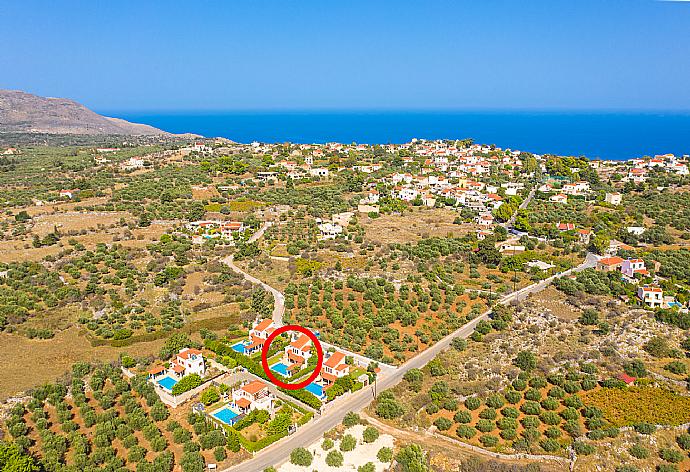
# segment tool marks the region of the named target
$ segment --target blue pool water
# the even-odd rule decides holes
[[[239,342],[232,346],[232,348],[233,350],[239,353],[243,354],[244,352],[244,344],[243,342]]]
[[[172,391],[173,386],[177,383],[177,380],[169,376],[165,376],[157,381],[158,384],[162,387],[170,391]]]
[[[289,376],[288,375],[288,369],[287,367],[284,363],[280,362],[271,366],[271,370],[276,372],[285,377]]]
[[[305,387],[306,390],[320,398],[324,395],[323,387],[313,382],[311,383]]]
[[[220,421],[226,424],[231,425],[233,424],[233,419],[238,415],[227,407],[225,407],[213,413],[212,416],[216,418]]]

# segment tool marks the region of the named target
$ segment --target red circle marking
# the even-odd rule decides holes
[[[312,331],[299,325],[285,325],[275,330],[266,340],[262,349],[261,356],[262,366],[269,379],[276,385],[285,389],[292,390],[302,389],[308,385],[319,376],[323,362],[323,352],[322,347],[318,339]],[[293,384],[287,383],[277,379],[272,373],[269,367],[267,355],[271,342],[279,335],[288,331],[297,331],[309,337],[316,349],[317,353],[317,364],[315,369],[307,379],[301,382]]]

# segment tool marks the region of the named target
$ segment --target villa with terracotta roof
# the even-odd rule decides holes
[[[268,383],[258,380],[253,380],[245,383],[239,388],[232,392],[232,405],[241,413],[247,413],[252,410],[257,409],[262,409],[271,412],[273,408],[274,395],[270,392]]]
[[[267,338],[276,330],[276,326],[272,319],[265,319],[260,321],[255,321],[253,327],[249,332],[249,341],[244,344],[244,354],[249,355],[262,349]]]
[[[320,374],[322,380],[325,386],[331,385],[339,378],[343,377],[349,373],[350,367],[346,362],[346,358],[345,354],[339,351],[334,351],[324,362]]]
[[[190,374],[197,374],[203,377],[205,374],[205,362],[201,351],[193,348],[185,348],[180,351],[170,363],[168,368],[158,365],[152,367],[147,371],[149,378],[154,379],[166,374],[174,379],[178,379]]]
[[[289,370],[294,371],[301,369],[306,363],[311,356],[312,343],[308,336],[300,333],[298,336],[294,337],[292,341],[285,349],[285,359]]]
[[[622,265],[623,261],[622,257],[614,256],[603,258],[597,261],[596,270],[599,271],[606,272],[610,271],[619,270]]]

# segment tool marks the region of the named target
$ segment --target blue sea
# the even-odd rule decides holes
[[[447,111],[272,111],[232,112],[103,112],[108,116],[114,116],[135,122],[148,124],[172,133],[194,133],[209,137],[223,137],[246,144],[253,141],[268,142],[322,143],[333,141],[347,143],[402,143],[414,138],[439,139],[453,139],[472,138],[477,142],[541,154],[548,153],[620,160],[647,155],[670,153],[681,155],[690,153],[690,113],[666,112],[595,112]]]

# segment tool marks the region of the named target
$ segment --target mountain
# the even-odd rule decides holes
[[[128,122],[122,119],[105,117],[94,112],[74,101],[62,98],[45,98],[20,91],[8,90],[0,90],[0,132],[13,132],[90,135],[168,135],[169,133],[147,125]]]

